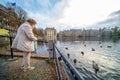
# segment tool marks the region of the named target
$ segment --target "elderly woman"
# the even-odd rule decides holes
[[[34,36],[33,31],[34,26],[35,28],[36,21],[32,19],[28,19],[27,21],[20,25],[20,27],[18,29],[17,34],[15,38],[11,47],[14,48],[15,48],[23,53],[23,58],[22,65],[21,69],[22,67],[23,71],[32,70],[35,68],[30,66],[30,62],[31,52],[35,51],[34,50],[34,41],[38,39]]]

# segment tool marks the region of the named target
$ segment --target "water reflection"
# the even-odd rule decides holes
[[[42,43],[41,46],[39,43],[39,45],[36,52],[38,54],[48,54],[48,50],[46,49],[48,49],[46,45],[44,44],[46,43]]]
[[[66,57],[69,52],[70,56],[70,60],[72,63],[74,59],[77,59],[78,63],[77,61],[77,66],[80,67],[82,66],[87,68],[88,69],[93,72],[92,64],[92,60],[93,60],[99,65],[100,69],[99,73],[98,71],[98,75],[99,75],[105,79],[106,80],[120,80],[120,40],[117,40],[114,44],[113,41],[111,39],[107,38],[101,39],[102,40],[95,38],[90,38],[88,39],[87,37],[85,41],[79,40],[81,39],[76,39],[75,42],[72,38],[72,40],[69,38],[68,38],[66,39],[60,39],[60,41],[58,41],[59,47],[60,47],[62,51],[66,53]],[[82,50],[84,53],[84,57],[81,53]],[[96,50],[94,51],[92,51],[92,48]],[[67,46],[68,50],[65,49]],[[112,47],[107,47],[110,46]],[[103,47],[100,47],[101,46]]]
[[[98,37],[63,37],[58,39],[60,40],[58,41],[65,41],[63,42],[70,41],[74,41],[72,42],[77,41],[108,41],[112,39],[105,37],[104,38]],[[117,41],[117,40],[116,39],[116,41]]]
[[[112,40],[115,44],[118,40],[119,42],[119,37],[114,36],[113,35]]]

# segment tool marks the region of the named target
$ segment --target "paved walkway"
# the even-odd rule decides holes
[[[7,56],[8,58],[2,56],[1,58],[0,56],[0,80],[56,80],[55,77],[56,79],[55,71],[53,65],[53,64],[48,62],[48,59],[31,58],[31,65],[35,67],[35,69],[30,71],[24,72],[20,69],[20,64],[21,66],[22,59],[21,57],[17,57],[17,60],[13,61],[8,59],[10,59],[10,56]]]

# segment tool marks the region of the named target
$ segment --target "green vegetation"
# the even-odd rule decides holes
[[[48,63],[49,63],[49,59],[47,58],[44,60]]]
[[[120,36],[120,28],[116,26],[113,28],[112,29],[112,38],[113,42],[117,42],[119,40]]]
[[[3,53],[7,51],[10,49],[9,42],[9,38],[5,37],[0,37],[0,48],[2,53]],[[9,36],[9,31],[5,29],[1,29],[0,27],[0,35]]]
[[[9,35],[9,31],[5,29],[1,29],[0,27],[0,35]]]
[[[112,29],[112,36],[114,37],[117,36],[115,37],[120,37],[120,28],[116,26],[113,28]]]

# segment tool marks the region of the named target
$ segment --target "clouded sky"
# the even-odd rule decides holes
[[[29,17],[34,18],[37,22],[37,28],[43,28],[43,29],[47,27],[54,27],[58,30],[68,29],[73,28],[81,28],[101,22],[108,19],[110,14],[116,11],[120,10],[120,0],[0,0],[0,3],[5,5],[8,2],[16,3],[16,5],[21,7],[26,11],[27,11]]]

